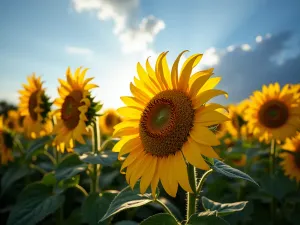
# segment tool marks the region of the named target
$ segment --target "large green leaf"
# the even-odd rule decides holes
[[[84,223],[88,223],[90,225],[104,225],[108,224],[109,220],[108,219],[99,223],[98,224],[99,221],[104,215],[110,204],[115,196],[116,196],[117,192],[111,192],[107,191],[100,194],[94,193],[91,194],[87,197],[82,206],[82,210],[83,220]]]
[[[205,210],[208,211],[215,211],[217,212],[217,216],[224,216],[243,210],[247,203],[248,203],[247,201],[230,203],[224,203],[224,204],[213,201],[203,196],[202,199],[202,204]]]
[[[44,175],[44,177],[43,177],[41,182],[46,185],[49,186],[54,186],[56,184],[56,180],[54,172],[52,172],[54,171],[50,172]]]
[[[91,164],[100,164],[106,166],[110,166],[116,161],[118,157],[118,153],[109,151],[102,151],[101,153],[97,154],[91,152],[85,153],[84,154],[80,156],[80,158],[83,162]]]
[[[211,166],[213,170],[226,176],[232,178],[237,178],[246,180],[251,182],[259,186],[250,176],[243,172],[237,169],[233,168],[226,164],[216,159],[214,159],[214,165]]]
[[[41,221],[47,216],[55,212],[64,202],[65,198],[63,195],[59,195],[52,192],[52,187],[46,185],[42,183],[34,183],[29,185],[23,190],[18,198],[17,203],[11,212],[8,219],[7,225],[32,225],[36,224]]]
[[[1,195],[3,195],[9,187],[17,181],[25,176],[30,173],[30,169],[27,166],[23,165],[22,166],[12,167],[8,167],[1,180]]]
[[[126,220],[124,220],[122,221],[117,222],[113,225],[138,225],[138,223],[134,221]]]
[[[158,213],[160,214],[156,214],[148,218],[139,224],[142,225],[178,225],[177,221],[169,214],[165,213]]]
[[[69,217],[65,220],[64,219],[63,225],[81,225],[82,223],[82,214],[80,208],[77,208],[73,210]]]
[[[222,218],[217,216],[217,212],[215,211],[207,211],[203,212],[200,212],[202,213],[192,215],[189,220],[187,225],[229,225],[229,223]]]
[[[260,182],[262,187],[262,191],[269,195],[269,196],[273,196],[280,201],[288,194],[293,192],[297,191],[297,186],[295,181],[292,181],[281,173],[280,174],[276,174],[276,176],[271,176],[273,177],[267,176],[263,176]]]
[[[105,220],[111,216],[123,210],[124,210],[137,207],[142,206],[149,203],[153,201],[151,194],[147,193],[143,195],[141,194],[140,193],[139,186],[137,183],[132,191],[130,186],[127,187],[122,190],[113,200],[111,204],[106,213],[101,220],[101,221]]]
[[[44,137],[34,140],[27,150],[26,153],[26,160],[32,159],[31,158],[32,156],[37,154],[37,152],[43,152],[44,150],[44,146],[50,142],[51,138],[50,136],[44,136]]]
[[[77,154],[74,153],[67,156],[64,159],[58,166],[55,171],[55,175],[57,180],[59,181],[61,180],[70,178],[86,170],[87,166],[87,165],[80,160]]]

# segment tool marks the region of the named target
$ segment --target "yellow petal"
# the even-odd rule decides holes
[[[177,170],[176,171],[176,178],[178,182],[183,189],[188,192],[193,193],[193,192],[190,186],[187,170],[187,166],[185,162],[181,151],[177,151],[175,154],[176,161],[175,159],[175,161]]]
[[[172,67],[171,74],[171,78],[173,89],[177,89],[178,85],[178,67],[181,56],[186,52],[188,51],[186,50],[182,52],[181,52],[176,59]]]
[[[193,149],[193,153],[195,154],[199,154],[199,153],[205,156],[210,158],[214,158],[219,159],[220,157],[218,155],[211,146],[200,144],[195,141],[191,138],[189,138],[189,140],[190,148]]]
[[[143,91],[138,88],[131,83],[130,84],[130,89],[133,95],[138,99],[146,104],[149,102],[151,98]]]
[[[157,161],[157,157],[153,156],[152,159],[151,165],[150,166],[146,173],[142,176],[140,186],[140,190],[141,194],[144,194],[146,191],[148,187],[153,179],[155,175]]]
[[[162,158],[157,158],[157,163],[156,163],[154,175],[152,180],[151,183],[152,197],[155,198],[156,196],[156,189],[158,185],[159,179],[159,175],[158,168],[159,162],[161,159]]]
[[[167,157],[163,157],[161,160],[160,158],[158,170],[160,179],[164,189],[170,196],[175,197],[174,193],[172,192],[172,188],[170,186],[168,178],[168,174],[170,169],[173,169],[171,168],[170,167],[169,162]]]
[[[132,119],[140,119],[141,115],[142,112],[139,110],[135,108],[129,107],[120,107],[122,108],[118,108],[117,111],[119,114],[127,118]]]
[[[202,87],[207,81],[210,78],[212,74],[207,74],[209,75],[205,75],[201,76],[194,81],[191,86],[189,93],[191,97],[195,97],[198,93]]]
[[[176,195],[178,188],[178,183],[176,178],[177,174],[176,157],[173,155],[169,155],[168,158],[169,169],[168,170],[168,180],[170,189],[172,193],[171,197],[172,196],[176,196]]]
[[[215,134],[206,127],[200,126],[202,125],[195,124],[190,134],[194,141],[195,141],[201,144],[212,146],[216,146],[220,144],[220,143]]]
[[[125,127],[114,131],[112,136],[115,137],[119,137],[131,135],[138,134],[139,132],[139,128],[137,127]]]
[[[188,140],[183,146],[183,153],[187,161],[194,166],[200,169],[204,170],[208,170],[209,168],[209,167],[204,160],[199,152],[198,152],[194,149],[193,148],[193,144],[192,146]]]
[[[204,113],[200,111],[201,112],[196,112],[195,117],[194,123],[195,122],[202,126],[209,126],[219,124],[229,120],[229,118],[223,114],[216,111],[204,112]]]
[[[221,77],[214,77],[212,78],[211,78],[205,83],[201,89],[201,92],[215,88],[220,81],[221,81]]]
[[[193,100],[193,105],[195,109],[200,107],[202,105],[209,101],[211,99],[217,96],[221,95],[225,95],[226,99],[227,97],[227,93],[224,91],[220,90],[216,90],[212,89],[214,90],[207,90],[198,94],[196,97],[196,98],[191,99]]]
[[[189,81],[193,67],[195,66],[197,61],[199,62],[202,57],[202,55],[200,54],[196,54],[191,56],[186,60],[186,61],[182,68],[178,84],[178,89],[184,91],[186,91],[187,90]]]

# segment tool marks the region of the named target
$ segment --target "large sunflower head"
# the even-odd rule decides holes
[[[246,118],[248,121],[248,126],[250,131],[262,141],[264,140],[268,142],[272,139],[283,140],[288,137],[293,137],[300,128],[300,105],[296,96],[294,92],[290,90],[288,85],[285,85],[280,91],[280,87],[278,83],[267,86],[263,85],[262,91],[255,91],[251,97],[251,103],[246,113]]]
[[[54,140],[57,145],[64,143],[65,148],[73,148],[74,142],[75,140],[83,144],[85,143],[82,135],[88,134],[87,130],[87,126],[91,125],[91,123],[95,122],[95,117],[97,112],[101,107],[98,102],[94,102],[94,98],[91,95],[90,90],[93,88],[98,87],[97,85],[89,83],[93,78],[89,78],[85,79],[85,75],[88,69],[81,70],[81,67],[76,69],[73,76],[69,68],[67,69],[66,74],[66,80],[59,79],[60,85],[58,89],[60,97],[56,99],[54,103],[58,108],[58,110],[56,110],[57,122],[54,129],[54,134],[56,134],[55,140]]]
[[[192,55],[185,62],[179,72],[178,67],[179,61],[184,51],[176,59],[171,69],[169,69],[166,58],[167,52],[163,52],[158,56],[154,70],[147,59],[145,69],[138,62],[137,67],[138,77],[134,77],[134,83],[129,84],[133,96],[121,97],[126,106],[117,110],[124,118],[123,122],[115,126],[114,136],[122,137],[120,141],[115,145],[113,151],[119,152],[119,157],[129,153],[121,168],[121,173],[126,168],[126,179],[132,188],[141,177],[140,190],[143,194],[151,183],[153,196],[160,180],[168,195],[175,196],[179,184],[187,191],[192,192],[188,179],[186,161],[200,169],[207,170],[209,168],[202,156],[219,158],[212,147],[220,144],[216,136],[208,127],[222,123],[228,119],[225,115],[215,110],[224,106],[214,103],[206,104],[214,97],[220,95],[226,95],[225,91],[212,89],[221,81],[220,77],[211,78],[213,69],[191,73],[202,57],[201,53]]]
[[[296,137],[289,139],[287,139],[285,144],[281,148],[288,151],[290,151],[290,153],[286,152],[284,152],[280,154],[280,158],[282,158],[281,165],[284,171],[285,175],[291,178],[291,179],[295,179],[299,184],[300,180],[300,132]]]
[[[12,149],[13,147],[13,137],[11,133],[5,127],[3,123],[3,118],[4,117],[0,116],[0,150],[1,164],[7,165],[8,161],[13,161]]]
[[[20,90],[19,93],[21,94],[19,107],[21,116],[25,116],[23,122],[25,134],[29,137],[34,138],[42,136],[48,134],[52,131],[52,124],[49,115],[50,109],[52,104],[49,100],[49,97],[45,94],[45,90],[42,86],[41,77],[36,77],[34,73],[33,75],[27,78],[29,84],[23,84],[24,90]]]
[[[20,133],[20,132],[24,132],[23,131],[22,123],[24,118],[20,116],[20,114],[18,110],[9,110],[5,119],[4,118],[4,123],[5,127],[6,127],[12,131]]]
[[[114,130],[114,126],[120,123],[121,122],[121,118],[116,111],[117,110],[112,109],[108,109],[104,112],[103,116],[100,117],[99,122],[101,134],[110,135],[112,135]]]

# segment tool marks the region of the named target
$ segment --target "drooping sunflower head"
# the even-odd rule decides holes
[[[224,106],[207,102],[217,95],[226,95],[225,91],[212,89],[221,81],[220,77],[210,78],[213,74],[213,69],[191,73],[202,57],[200,53],[189,57],[184,63],[180,71],[178,67],[180,58],[184,52],[179,55],[170,70],[166,58],[167,52],[163,52],[158,56],[154,70],[147,59],[145,69],[138,62],[137,67],[138,78],[134,77],[134,83],[129,84],[133,96],[121,97],[126,106],[116,110],[124,117],[124,121],[114,127],[115,129],[113,136],[121,136],[121,140],[115,145],[113,151],[119,152],[119,157],[128,154],[121,168],[121,173],[126,169],[126,179],[132,188],[139,178],[141,179],[140,190],[143,194],[151,183],[153,196],[160,180],[168,194],[175,197],[179,183],[186,191],[192,192],[188,179],[186,161],[198,168],[205,170],[209,168],[202,156],[219,158],[211,146],[220,145],[216,135],[208,128],[214,125],[220,124],[229,119],[225,115],[215,110]]]
[[[23,120],[24,118],[20,116],[20,114],[18,110],[10,110],[7,112],[7,116],[4,119],[4,126],[11,130],[11,131],[18,132],[18,133],[23,132],[23,125],[22,127]]]
[[[36,77],[34,73],[33,75],[27,78],[29,84],[23,84],[24,90],[20,90],[19,93],[21,94],[19,108],[21,116],[25,116],[23,122],[25,134],[29,137],[34,138],[42,136],[48,134],[52,131],[52,125],[51,121],[49,117],[49,113],[51,109],[52,102],[50,102],[49,97],[45,94],[45,90],[42,86],[41,77]]]
[[[285,144],[282,146],[282,150],[283,149],[291,152],[284,152],[280,154],[280,158],[282,159],[281,164],[282,167],[286,176],[290,177],[290,179],[295,179],[299,184],[300,180],[300,132],[296,137],[289,139],[287,139]]]
[[[121,118],[116,111],[117,110],[112,109],[108,109],[102,114],[104,115],[100,117],[99,122],[101,134],[110,135],[112,135],[114,130],[114,126],[118,124],[122,121]]]
[[[13,137],[12,135],[7,128],[6,129],[3,123],[3,118],[4,117],[0,116],[0,151],[1,163],[2,165],[6,165],[8,162],[9,161],[13,161],[12,149],[13,147]]]
[[[251,97],[251,103],[246,113],[246,118],[248,121],[248,126],[251,132],[262,141],[264,140],[268,142],[272,139],[283,140],[288,137],[293,137],[300,128],[300,105],[294,92],[289,89],[288,85],[285,85],[281,91],[278,83],[267,86],[263,85],[262,91],[255,91]]]
[[[240,137],[242,127],[246,124],[242,113],[244,109],[243,108],[245,104],[244,105],[244,102],[242,106],[238,105],[229,105],[228,109],[229,111],[229,115],[230,121],[226,122],[225,124],[228,131],[233,137]]]
[[[75,140],[79,142],[84,144],[85,142],[82,135],[88,134],[87,129],[88,126],[95,122],[96,115],[98,110],[101,109],[101,105],[95,101],[91,94],[90,90],[93,88],[98,87],[97,85],[89,83],[93,78],[86,78],[85,80],[85,75],[88,69],[83,69],[83,71],[81,67],[76,69],[73,76],[69,68],[67,69],[66,74],[66,80],[59,79],[60,85],[58,89],[60,97],[56,99],[54,103],[58,108],[55,113],[58,119],[54,129],[54,134],[56,134],[55,142],[59,144],[63,142],[66,148],[72,148]]]

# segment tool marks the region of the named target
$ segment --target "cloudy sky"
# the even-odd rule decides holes
[[[229,92],[229,98],[227,102],[237,102],[248,96],[253,90],[261,88],[261,84],[278,81],[282,84],[290,82],[299,83],[300,79],[300,0],[185,0],[161,0],[157,1],[133,0],[0,0],[0,98],[16,103],[18,98],[17,90],[21,88],[21,83],[26,82],[26,76],[34,72],[43,77],[48,94],[54,99],[57,95],[58,78],[64,78],[65,70],[69,65],[73,69],[82,66],[90,68],[88,75],[95,77],[95,82],[101,87],[93,92],[104,104],[105,108],[112,107],[117,107],[121,105],[120,96],[129,94],[129,83],[136,74],[136,64],[139,60],[142,64],[149,55],[153,59],[162,51],[170,51],[167,58],[171,63],[178,53],[187,48],[192,54],[200,52],[205,53],[200,68],[215,66],[215,73],[224,77],[219,87]]]

